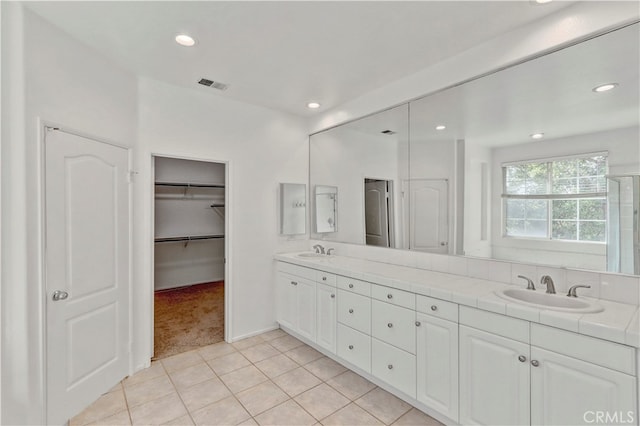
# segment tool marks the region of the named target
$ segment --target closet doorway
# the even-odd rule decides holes
[[[226,296],[226,223],[225,206],[227,197],[226,164],[220,163],[159,156],[153,156],[154,182],[154,359],[160,359],[225,340]]]

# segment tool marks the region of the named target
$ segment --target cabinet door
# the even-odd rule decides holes
[[[527,344],[461,325],[459,328],[460,338],[459,358],[460,390],[460,424],[507,425],[515,425],[530,424],[530,390],[529,345]],[[522,357],[522,363],[518,357]]]
[[[316,307],[317,311],[316,324],[316,343],[335,354],[336,336],[336,288],[321,284],[316,284]]]
[[[611,416],[603,417],[607,424],[629,424],[637,421],[635,404],[637,400],[635,382],[635,377],[603,367],[535,347],[531,347],[531,420],[533,425],[588,424],[598,423],[598,416]]]
[[[417,389],[417,397],[419,401],[445,415],[454,421],[458,422],[458,324],[453,322],[426,315],[418,314],[416,323]]]
[[[316,283],[305,279],[298,279],[296,287],[296,312],[297,326],[296,331],[302,336],[307,338],[312,341],[315,341],[316,329]]]
[[[278,273],[277,278],[277,318],[280,325],[295,331],[297,328],[296,314],[297,306],[297,302],[296,298],[297,292],[298,278],[284,273]]]

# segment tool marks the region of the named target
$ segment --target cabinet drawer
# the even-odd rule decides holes
[[[376,300],[372,300],[372,336],[387,343],[391,344],[415,355],[415,326],[416,317],[415,311],[385,303]]]
[[[632,375],[636,375],[635,366],[635,348],[583,335],[538,324],[531,323],[531,345],[535,346],[615,370]]]
[[[415,294],[408,292],[374,284],[372,284],[371,291],[371,297],[375,299],[396,305],[411,309],[415,309]]]
[[[371,334],[371,299],[367,297],[357,294],[338,289],[338,321],[366,334]]]
[[[342,276],[337,276],[337,287],[345,290],[363,295],[369,297],[371,294],[371,284],[367,282],[355,279]]]
[[[416,396],[416,357],[411,354],[373,338],[372,341],[372,374],[382,380],[403,392],[413,398]]]
[[[458,322],[458,305],[454,303],[449,302],[421,295],[416,295],[416,310],[422,313],[440,318],[455,322]]]
[[[529,344],[530,340],[529,326],[529,322],[499,314],[488,312],[465,306],[459,306],[459,324],[471,327],[521,342]]]
[[[336,275],[322,271],[316,271],[316,278],[315,278],[317,282],[335,287],[336,285]]]
[[[359,368],[369,373],[371,372],[371,337],[339,323],[336,331],[338,331],[337,342],[337,352],[340,357]]]
[[[316,270],[300,266],[284,262],[278,262],[278,271],[284,272],[293,275],[315,281],[317,272]]]

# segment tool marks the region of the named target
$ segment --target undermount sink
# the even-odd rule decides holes
[[[304,252],[306,253],[301,253],[297,254],[298,257],[309,258],[328,258],[329,256],[325,254],[316,253],[312,252]]]
[[[570,313],[590,313],[601,312],[605,308],[594,302],[580,298],[567,297],[561,294],[550,294],[523,289],[515,288],[517,289],[506,289],[495,292],[498,296],[506,300],[543,309],[552,310]]]

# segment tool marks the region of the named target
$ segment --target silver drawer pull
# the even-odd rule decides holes
[[[439,308],[435,305],[432,305],[431,308],[432,311],[435,311]]]
[[[352,345],[350,345],[348,346],[349,350],[353,350],[354,346]]]
[[[393,297],[393,295],[392,294],[388,294],[387,297],[388,299],[392,299]]]
[[[331,296],[331,298],[335,298],[335,294],[331,294],[330,298]]]
[[[325,277],[324,275],[322,278],[323,281],[326,281],[327,279],[326,275]]]
[[[526,357],[524,355],[520,355],[518,358],[520,362],[524,362],[526,361]]]
[[[351,315],[354,311],[353,309],[349,309],[348,311]]]
[[[421,327],[421,322],[419,321],[417,321],[416,320],[415,325],[419,327],[420,325]]]
[[[353,288],[355,286],[353,284],[349,284],[348,286],[349,288]]]
[[[393,365],[391,364],[389,364],[388,367],[389,370],[393,369]]]
[[[531,363],[532,366],[537,367],[539,366],[539,361],[535,360],[532,360]]]
[[[294,281],[291,281],[291,284],[294,285],[298,285],[298,283]]]
[[[64,300],[68,298],[68,293],[65,291],[60,290],[56,290],[52,295],[52,299],[53,301],[57,301]]]
[[[388,328],[392,328],[393,326],[393,324],[391,323],[389,323],[387,324]]]

